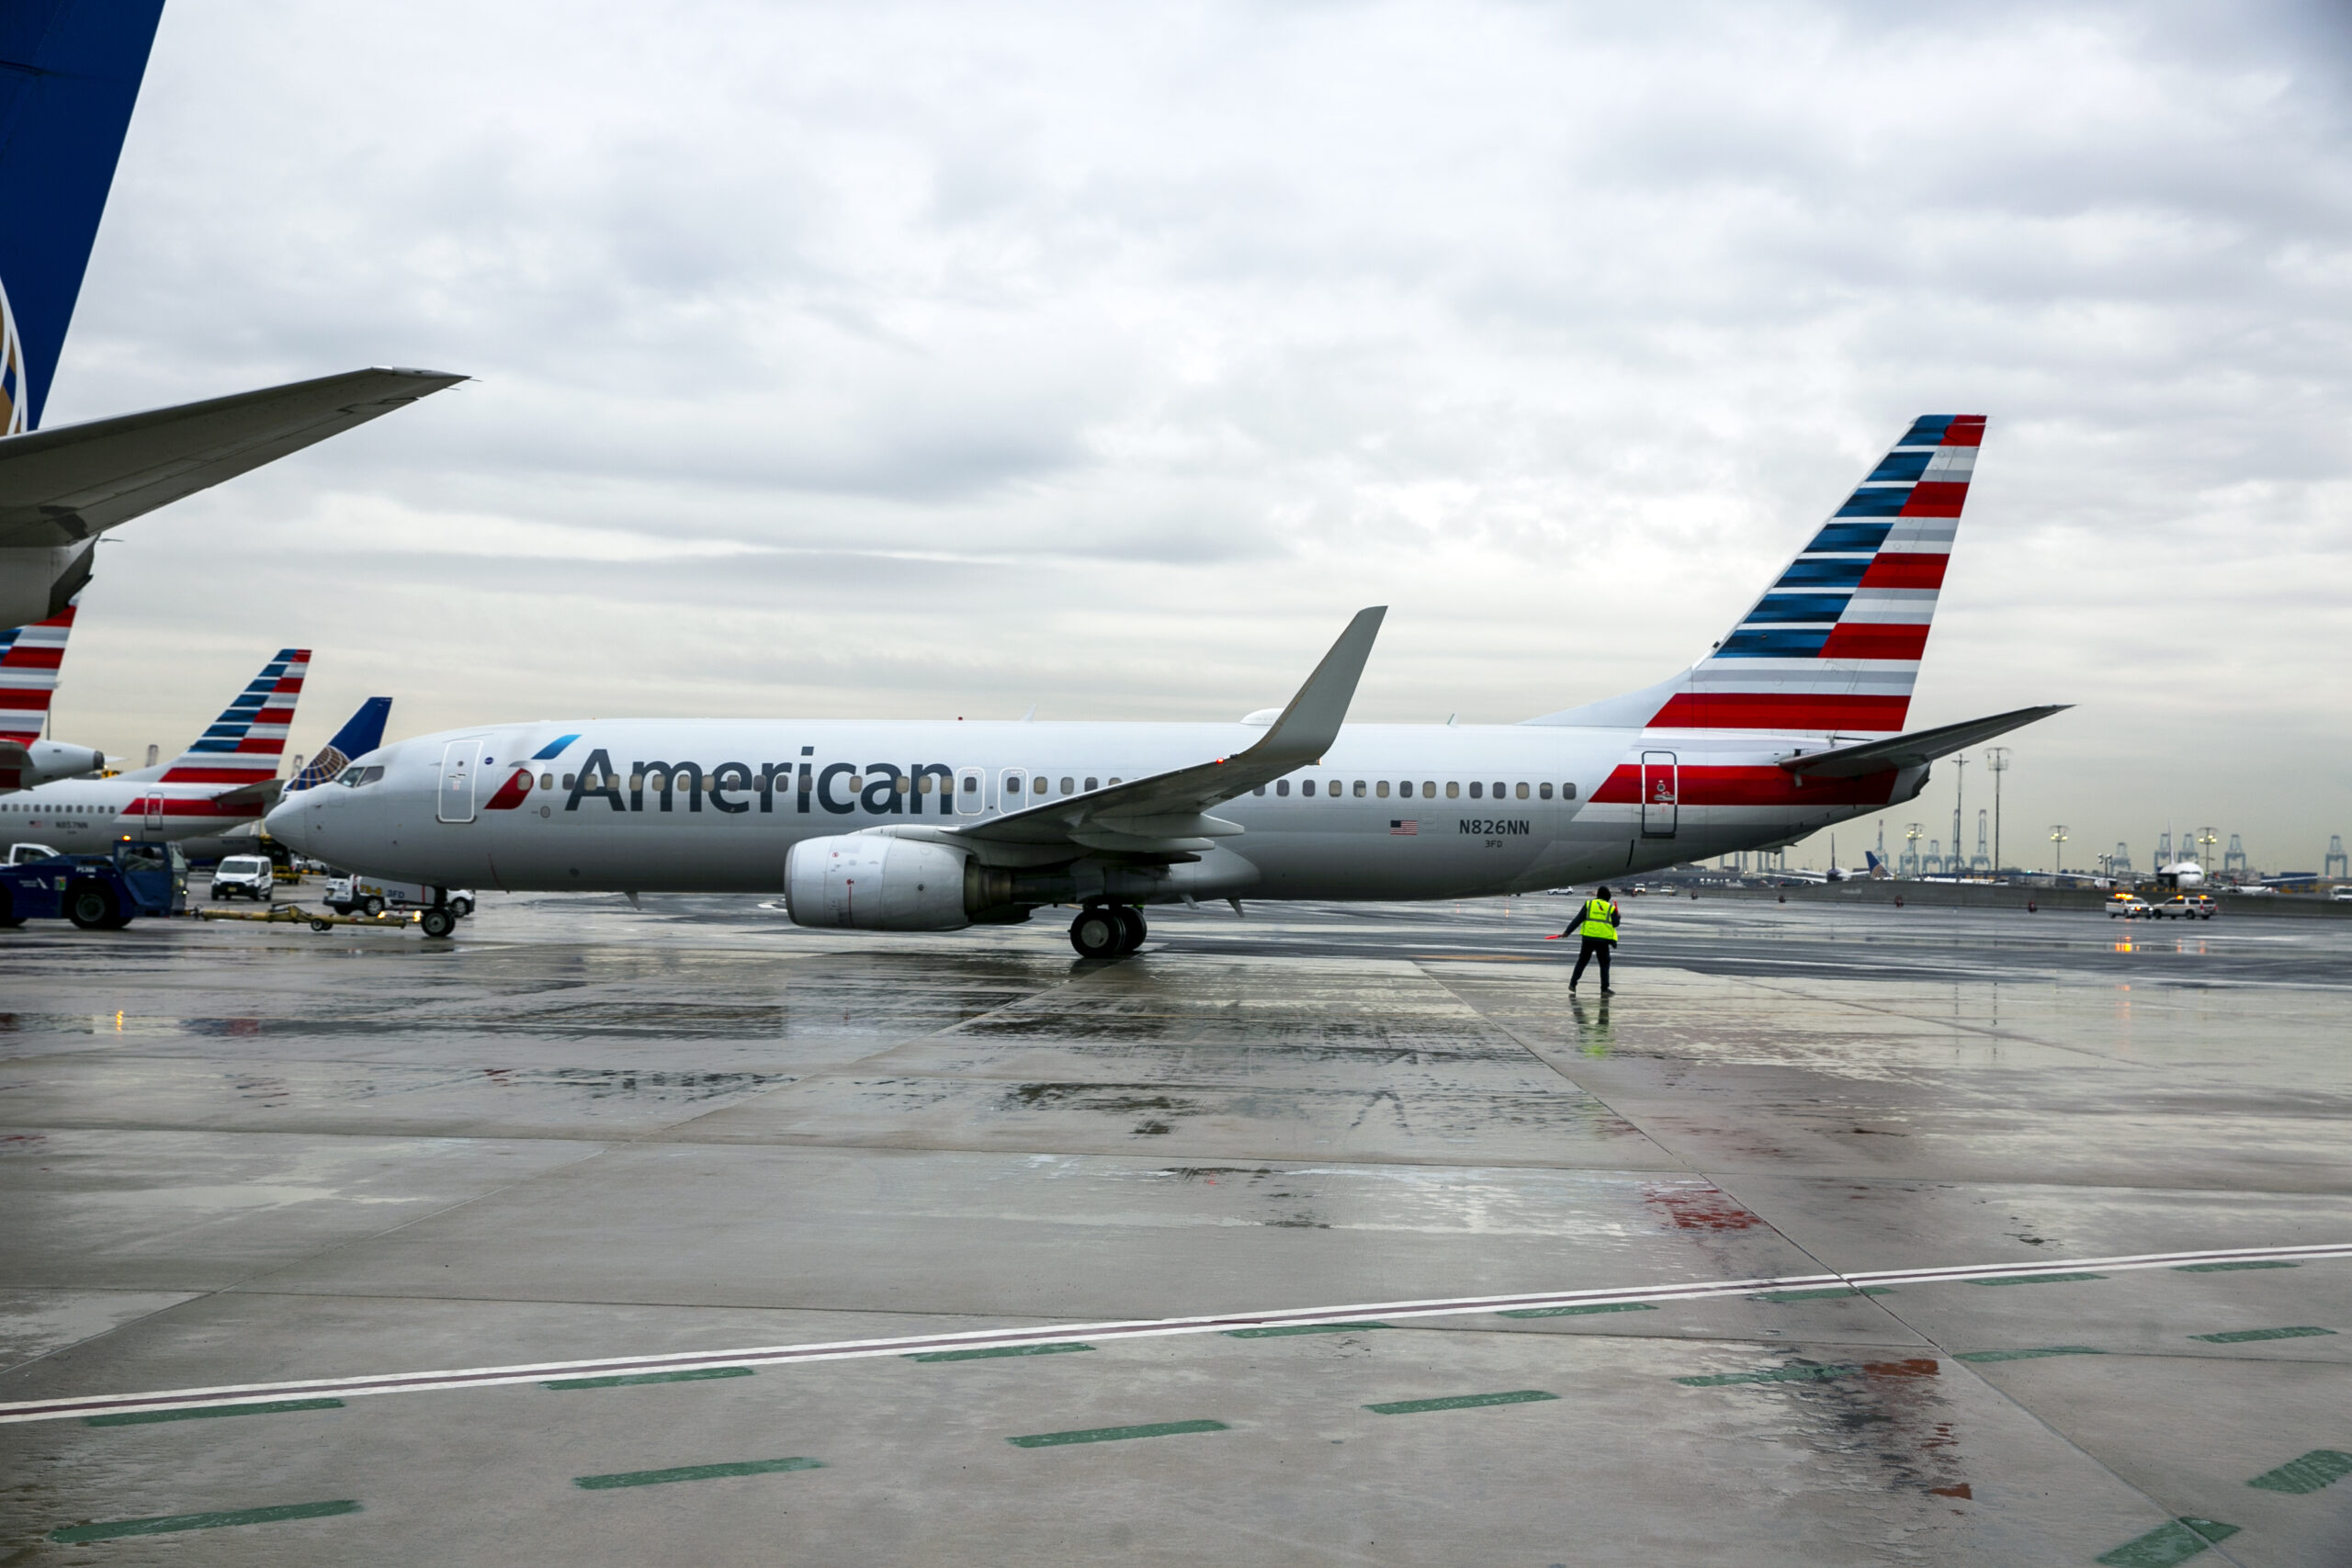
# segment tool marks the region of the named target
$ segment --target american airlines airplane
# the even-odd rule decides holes
[[[277,800],[282,786],[277,772],[307,671],[310,649],[281,649],[189,749],[171,762],[111,777],[67,779],[0,796],[0,839],[39,841],[65,853],[106,853],[121,838],[156,840],[190,839],[258,818]]]
[[[28,788],[47,782],[94,773],[106,766],[102,751],[42,739],[61,673],[62,660],[78,609],[78,597],[59,614],[38,624],[0,631],[0,794]]]
[[[927,932],[1027,920],[1040,906],[1078,905],[1070,939],[1081,956],[1115,957],[1144,940],[1143,906],[1199,899],[1431,899],[1529,891],[1792,842],[1825,826],[1917,796],[1935,759],[2061,710],[2050,705],[1901,734],[1984,423],[1976,416],[1927,416],[1915,423],[1706,658],[1668,681],[1627,695],[1505,726],[1347,725],[1343,720],[1385,611],[1361,611],[1287,706],[1227,724],[728,720],[594,720],[501,725],[415,738],[356,759],[339,783],[280,803],[266,830],[301,852],[359,873],[437,886],[534,890],[786,893],[790,918],[802,926]],[[447,936],[456,922],[428,908],[426,934]]]

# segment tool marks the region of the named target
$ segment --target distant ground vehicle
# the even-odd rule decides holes
[[[331,879],[326,885],[322,902],[339,914],[379,915],[392,908],[427,908],[436,904],[435,888],[422,885],[346,875]],[[472,914],[476,899],[472,889],[444,889],[447,908],[458,919]]]
[[[2110,918],[2120,916],[2127,919],[2143,918],[2153,913],[2148,903],[2135,895],[2119,892],[2108,901],[2107,911]]]
[[[274,870],[268,858],[257,855],[225,856],[215,868],[209,895],[215,901],[242,897],[260,901],[269,901],[275,884]]]
[[[28,919],[67,919],[84,930],[119,930],[138,917],[163,917],[186,911],[187,862],[175,843],[121,840],[106,854],[58,856],[0,867],[0,926],[19,926]]]
[[[2150,912],[2154,918],[2199,919],[2211,919],[2218,908],[2211,897],[2201,894],[2177,894],[2152,906]]]
[[[2330,894],[2331,901],[2343,902],[2352,902],[2352,886],[2336,886]]]
[[[58,857],[62,852],[46,844],[28,842],[18,842],[10,846],[6,863],[13,865]]]

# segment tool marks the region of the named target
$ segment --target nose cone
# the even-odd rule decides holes
[[[313,790],[286,795],[264,818],[264,826],[271,838],[296,850],[308,851],[306,820]]]

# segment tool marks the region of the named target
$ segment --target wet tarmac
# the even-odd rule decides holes
[[[0,1560],[11,1563],[2342,1563],[2352,1561],[2352,1258],[2289,1251],[2352,1242],[2352,923],[2245,919],[2123,930],[2097,915],[1632,899],[1615,997],[1568,992],[1563,901],[1159,912],[1145,952],[1117,964],[1075,963],[1057,920],[933,938],[804,932],[754,900],[492,898],[449,944],[395,931],[146,923],[112,934],[43,922],[0,938],[0,1397],[42,1417],[0,1425]],[[376,1392],[389,1378],[512,1368],[503,1379]],[[842,1359],[789,1359],[791,1348],[898,1338]],[[285,1382],[280,1395],[184,1393]]]

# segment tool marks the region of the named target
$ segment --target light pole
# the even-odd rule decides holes
[[[2053,848],[2053,874],[2063,869],[2063,846],[2068,836],[2066,825],[2053,825],[2050,836]]]
[[[1964,791],[1964,770],[1968,761],[1963,753],[1954,758],[1956,773],[1954,822],[1951,840],[1952,856],[1949,866],[1956,874],[1965,867],[1962,856],[1962,833]]]
[[[2199,863],[2210,876],[2213,871],[2212,848],[2218,840],[2213,829],[2209,826],[2202,829],[2197,841],[2200,847]]]
[[[2000,830],[2001,816],[2000,810],[2001,777],[2010,765],[2010,748],[1996,746],[1986,748],[1985,756],[1986,764],[1993,773],[1996,795],[1994,817],[1993,871],[1996,878],[2002,870]]]

